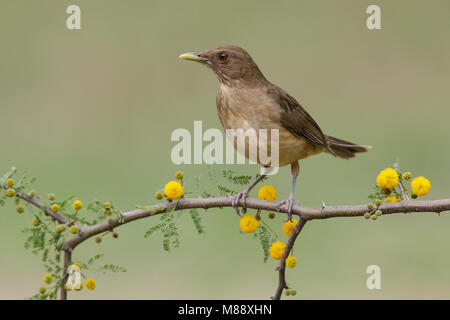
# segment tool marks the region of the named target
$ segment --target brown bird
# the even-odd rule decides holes
[[[285,91],[268,81],[248,53],[240,47],[228,45],[213,48],[200,53],[196,52],[185,53],[179,56],[182,59],[199,62],[213,70],[220,82],[220,88],[217,96],[216,103],[219,117],[224,129],[252,128],[256,130],[263,129],[278,129],[279,135],[279,167],[291,164],[292,180],[291,191],[288,199],[282,202],[280,206],[285,205],[290,219],[294,200],[295,186],[299,170],[298,160],[323,152],[327,152],[335,156],[346,159],[354,157],[355,153],[368,151],[371,147],[356,144],[332,137],[324,134],[319,126],[300,104]],[[243,208],[245,208],[245,200],[248,196],[250,190],[269,173],[270,164],[262,163],[259,158],[255,161],[269,169],[258,177],[245,189],[233,198],[233,205],[239,215],[238,203],[241,198]],[[248,147],[244,156],[248,157]]]

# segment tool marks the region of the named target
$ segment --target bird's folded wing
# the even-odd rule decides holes
[[[269,93],[273,98],[275,102],[279,105],[281,114],[280,115],[280,119],[281,125],[287,129],[296,136],[305,138],[311,143],[322,146],[331,153],[334,154],[333,150],[330,148],[328,140],[316,122],[296,100],[286,92],[280,88],[274,85],[272,85]]]

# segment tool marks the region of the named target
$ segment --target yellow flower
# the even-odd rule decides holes
[[[83,205],[82,201],[78,200],[75,200],[72,205],[73,209],[77,211],[81,209]]]
[[[285,261],[287,266],[290,268],[294,268],[295,267],[297,263],[297,259],[296,258],[292,256],[288,256]]]
[[[104,208],[111,208],[112,206],[113,205],[109,202],[105,202],[104,204]]]
[[[94,279],[89,278],[85,280],[85,285],[88,290],[94,290],[96,287],[96,283]]]
[[[262,200],[274,201],[275,200],[277,196],[277,192],[275,188],[273,186],[269,185],[265,185],[261,187],[258,192],[258,198]]]
[[[386,168],[380,172],[376,179],[376,181],[379,187],[383,189],[392,189],[396,187],[399,182],[399,177],[398,172],[391,168]]]
[[[292,233],[298,222],[298,220],[294,219],[291,221],[289,220],[284,223],[283,228],[284,233],[288,236],[290,236]]]
[[[53,275],[49,273],[47,274],[43,277],[43,281],[48,284],[50,284],[52,282],[53,276]]]
[[[23,213],[24,211],[24,207],[20,205],[16,207],[16,211],[19,213]]]
[[[14,186],[15,182],[14,179],[10,178],[8,180],[7,178],[6,185],[6,186],[10,187],[10,188]]]
[[[35,217],[32,221],[32,224],[37,227],[38,226],[40,225],[40,220],[36,218]]]
[[[250,233],[256,231],[259,225],[259,221],[254,217],[250,215],[247,214],[247,215],[242,216],[240,220],[240,226],[243,232]]]
[[[159,200],[163,198],[163,193],[159,191],[155,193],[155,198]]]
[[[59,212],[60,210],[60,206],[57,204],[53,204],[51,207],[51,211],[55,213]]]
[[[15,193],[15,189],[11,188],[6,191],[6,195],[9,197],[13,197],[14,196],[16,192]]]
[[[168,199],[173,200],[175,200],[181,198],[183,194],[183,187],[179,182],[175,181],[171,181],[166,184],[164,189],[164,193]]]
[[[75,225],[74,225],[69,228],[71,229],[69,229],[72,234],[77,234],[79,232],[79,228]]]
[[[270,248],[270,253],[271,257],[277,260],[279,260],[281,259],[284,252],[286,246],[283,242],[279,241],[277,241],[273,243]]]
[[[426,178],[422,176],[416,178],[411,181],[412,194],[416,195],[417,196],[421,196],[426,195],[429,191],[431,187],[431,185],[430,181]]]

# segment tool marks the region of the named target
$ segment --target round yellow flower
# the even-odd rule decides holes
[[[288,256],[286,259],[286,266],[290,267],[288,268],[293,268],[295,267],[297,263],[297,259],[296,258],[292,256]]]
[[[258,198],[262,200],[274,201],[275,200],[277,196],[277,192],[275,188],[273,186],[269,185],[265,185],[261,187],[258,192]]]
[[[47,274],[43,277],[43,281],[48,284],[50,284],[52,282],[53,276],[53,275],[49,273]]]
[[[109,202],[105,202],[104,204],[104,208],[111,208],[112,206],[113,205]]]
[[[85,285],[88,290],[94,290],[96,287],[96,283],[94,279],[89,278],[85,280]]]
[[[183,187],[179,182],[175,181],[171,181],[166,184],[164,189],[164,193],[168,199],[173,200],[175,200],[181,198],[183,195]]]
[[[283,232],[288,236],[290,236],[292,233],[298,222],[298,220],[294,219],[292,219],[292,221],[289,220],[284,223],[283,228]]]
[[[396,187],[398,185],[399,181],[399,176],[396,170],[395,170],[391,168],[386,168],[380,172],[376,179],[376,181],[379,187],[383,189],[392,189]]]
[[[57,204],[53,204],[51,207],[51,211],[55,213],[59,212],[60,210],[60,206]]]
[[[71,229],[69,229],[72,234],[77,234],[79,232],[79,228],[75,225],[74,225],[69,228]]]
[[[159,200],[163,198],[163,193],[159,191],[155,193],[155,198]]]
[[[242,216],[240,220],[240,226],[243,232],[250,233],[256,231],[259,226],[259,222],[256,218],[251,215],[247,215],[249,214]]]
[[[10,188],[14,186],[15,182],[14,179],[10,178],[8,180],[7,178],[6,185],[6,186],[10,187]]]
[[[421,196],[426,195],[429,191],[431,187],[431,185],[430,181],[426,178],[422,176],[416,178],[411,181],[412,194],[416,195],[417,196]]]
[[[269,252],[270,250],[270,253],[271,257],[277,260],[279,260],[281,259],[284,252],[286,246],[283,242],[279,241],[275,241],[271,246]]]
[[[83,205],[82,201],[78,200],[75,200],[72,204],[73,209],[77,211],[81,209]]]
[[[6,195],[9,197],[13,197],[14,196],[16,192],[15,193],[15,189],[11,188],[6,191]]]

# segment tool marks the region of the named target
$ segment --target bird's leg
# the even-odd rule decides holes
[[[257,177],[244,191],[240,192],[233,198],[232,205],[235,209],[238,214],[239,215],[240,215],[239,206],[238,208],[239,200],[242,199],[243,201],[243,212],[245,212],[245,201],[248,196],[249,192],[256,186],[256,184],[266,177],[266,174],[262,174]]]
[[[288,220],[292,220],[292,208],[294,203],[294,199],[296,182],[299,172],[299,165],[298,161],[296,161],[292,163],[291,164],[292,182],[291,187],[291,191],[289,196],[287,200],[282,201],[279,206],[280,207],[284,205],[285,207],[286,205],[286,209],[288,216]]]

